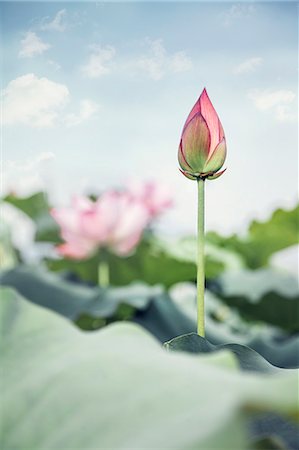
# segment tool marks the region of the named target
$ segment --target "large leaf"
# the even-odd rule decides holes
[[[241,312],[243,316],[251,320],[264,321],[268,323],[285,329],[292,332],[299,332],[299,326],[298,304],[299,296],[299,288],[297,279],[292,276],[282,272],[269,269],[261,269],[253,271],[228,272],[220,276],[219,281],[220,288],[215,290],[225,301],[229,305],[237,308]]]
[[[269,220],[262,222],[253,221],[249,227],[248,235],[244,238],[240,238],[235,234],[228,237],[223,237],[214,232],[207,233],[207,240],[216,245],[230,250],[239,253],[246,262],[248,267],[254,269],[261,267],[266,266],[271,255],[278,251],[298,243],[299,239],[298,228],[299,230],[299,205],[291,210],[278,209],[272,215]]]
[[[88,286],[67,281],[60,277],[44,270],[28,266],[20,266],[15,269],[2,274],[0,282],[4,285],[14,287],[21,294],[32,302],[53,310],[64,316],[74,320],[78,319],[81,314],[89,314],[95,317],[107,318],[113,316],[121,304],[126,304],[138,309],[145,309],[153,297],[161,295],[162,291],[160,287],[149,287],[143,284],[137,284],[126,287],[119,288],[105,289],[98,287]]]
[[[121,449],[162,448],[205,450],[210,449],[234,449],[243,450],[251,448],[247,438],[246,425],[254,410],[269,411],[292,415],[296,414],[297,377],[294,372],[276,376],[241,374],[234,369],[218,367],[221,361],[229,362],[233,357],[230,352],[219,353],[219,362],[213,357],[210,364],[210,357],[166,353],[153,338],[136,325],[116,324],[94,333],[83,333],[54,313],[27,302],[11,291],[2,292],[1,310],[1,374],[2,412],[1,449],[57,450],[71,448],[82,450],[101,448]]]
[[[256,248],[259,248],[259,257],[262,264],[266,263],[270,255],[280,250],[295,244],[299,242],[299,204],[298,206],[290,210],[277,209],[272,215],[268,221],[264,222],[253,221],[249,228],[250,241],[254,242]]]
[[[117,319],[130,319],[142,325],[154,334],[159,340],[164,341],[184,333],[193,331],[195,327],[193,321],[186,317],[172,301],[165,291],[159,286],[153,287],[140,283],[136,283],[123,287],[115,287],[103,289],[99,287],[88,286],[68,281],[57,275],[35,267],[20,266],[14,270],[3,273],[1,277],[1,284],[13,287],[26,298],[32,302],[55,311],[60,314],[75,321],[82,328],[90,330],[97,328]]]
[[[274,373],[283,370],[273,366],[269,363],[260,355],[252,349],[243,345],[232,343],[228,344],[214,345],[203,337],[195,333],[189,333],[175,338],[165,343],[165,348],[172,351],[182,351],[196,354],[217,352],[223,350],[229,350],[236,355],[239,364],[242,369],[248,371],[252,371],[264,373]]]
[[[149,331],[162,342],[164,342],[169,339],[169,336],[174,337],[185,333],[194,331],[196,328],[195,321],[185,316],[168,295],[165,292],[164,295],[158,296],[152,299],[147,308],[143,310],[138,310],[131,320],[141,325]]]
[[[260,414],[255,417],[250,426],[250,431],[253,436],[259,436],[258,445],[253,447],[253,449],[288,450],[298,450],[299,434],[299,429],[297,424],[273,413],[271,414]]]
[[[295,368],[299,367],[299,335],[293,335],[289,336],[286,332],[282,330],[264,323],[255,323],[246,321],[241,317],[240,312],[234,308],[227,305],[218,297],[210,291],[206,289],[205,294],[205,306],[206,338],[213,344],[217,345],[231,342],[247,346],[253,349],[264,357],[273,365],[283,368]],[[195,319],[197,314],[196,297],[196,285],[189,283],[179,283],[171,288],[169,293],[171,298],[179,310],[188,318],[193,321],[194,327],[192,331],[196,329]]]

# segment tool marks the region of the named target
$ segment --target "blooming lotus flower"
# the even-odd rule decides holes
[[[172,206],[173,202],[172,196],[170,191],[168,187],[160,183],[153,181],[149,181],[145,183],[135,182],[131,182],[129,185],[129,192],[133,198],[139,201],[147,208],[150,218],[153,219],[160,215],[162,213],[168,208]]]
[[[65,208],[56,208],[52,209],[51,214],[61,228],[61,236],[66,242],[57,247],[58,253],[68,258],[75,259],[84,259],[91,255],[99,249],[103,247],[107,248],[118,255],[124,256],[131,252],[138,243],[141,237],[143,232],[149,221],[149,216],[148,211],[142,203],[135,200],[126,192],[120,192],[112,191],[104,193],[95,203],[86,197],[74,197],[71,207]]]
[[[200,179],[215,179],[222,175],[226,169],[219,172],[224,163],[226,156],[226,144],[224,132],[221,123],[205,89],[204,90],[188,116],[184,126],[179,147],[178,158],[181,169],[180,170],[186,177],[193,180]]]

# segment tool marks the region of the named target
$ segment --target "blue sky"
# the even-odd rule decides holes
[[[275,207],[291,207],[296,203],[298,175],[297,134],[297,7],[295,3],[61,3],[11,3],[1,3],[3,132],[4,190],[13,189],[24,194],[40,187],[48,191],[54,203],[66,203],[72,193],[91,190],[96,192],[109,187],[121,185],[131,178],[160,180],[169,185],[174,193],[176,207],[161,221],[160,228],[178,232],[195,232],[196,184],[182,177],[177,168],[177,149],[182,126],[191,108],[205,86],[224,126],[228,144],[227,171],[219,180],[209,182],[206,191],[207,228],[227,233],[243,230],[252,218],[265,219]]]

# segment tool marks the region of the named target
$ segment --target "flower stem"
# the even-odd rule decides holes
[[[204,253],[204,180],[198,178],[197,182],[198,186],[198,213],[197,232],[198,232],[197,239],[197,333],[201,336],[205,337],[204,310],[204,300],[205,278]]]
[[[104,288],[108,286],[109,286],[110,279],[109,272],[109,266],[107,261],[103,260],[99,262],[98,269],[98,285]]]

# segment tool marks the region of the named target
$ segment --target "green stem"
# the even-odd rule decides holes
[[[198,186],[198,213],[197,232],[198,232],[197,239],[197,333],[201,336],[205,336],[204,309],[204,300],[205,278],[204,255],[204,180],[198,178],[197,182]]]
[[[100,286],[105,288],[105,287],[109,286],[110,279],[109,272],[109,265],[107,261],[103,260],[99,262],[98,269],[98,283]]]

